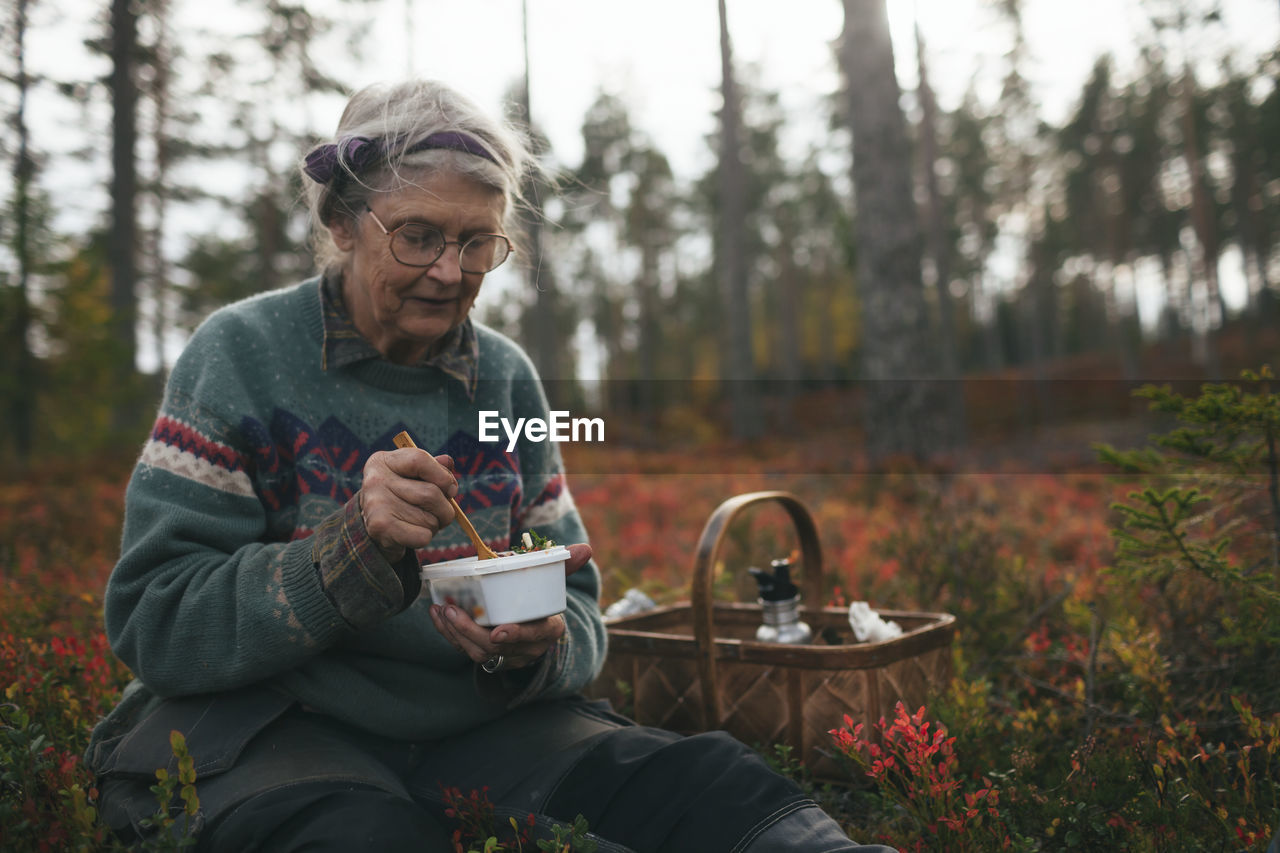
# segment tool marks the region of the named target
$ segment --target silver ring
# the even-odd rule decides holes
[[[498,654],[489,658],[481,664],[481,668],[488,674],[494,674],[502,669],[505,659],[503,655]]]

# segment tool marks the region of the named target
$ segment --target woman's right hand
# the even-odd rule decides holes
[[[450,501],[459,491],[453,472],[454,462],[448,454],[435,457],[420,449],[407,448],[373,453],[364,466],[360,505],[366,531],[389,562],[395,563],[403,557],[406,550],[426,547],[439,530],[453,521],[455,514]]]

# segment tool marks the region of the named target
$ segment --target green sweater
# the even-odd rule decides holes
[[[479,441],[478,411],[497,411],[506,419],[547,417],[547,403],[533,366],[513,341],[474,323],[473,383],[440,366],[399,366],[377,358],[333,359],[332,309],[315,278],[294,287],[254,297],[217,311],[197,330],[172,371],[158,418],[128,486],[122,554],[105,591],[106,631],[114,649],[138,679],[106,726],[117,730],[162,696],[215,692],[263,682],[283,690],[308,707],[381,735],[406,739],[433,739],[468,729],[523,701],[574,693],[590,683],[604,659],[605,633],[598,610],[599,574],[593,563],[569,577],[566,639],[533,668],[498,678],[484,675],[435,631],[417,577],[417,565],[475,553],[456,523],[443,529],[428,547],[394,567],[371,545],[356,506],[364,462],[372,452],[395,449],[391,437],[407,428],[421,448],[456,459],[460,504],[492,549],[501,550],[528,528],[566,545],[587,539],[567,487],[557,444],[523,441],[510,453],[505,441]]]

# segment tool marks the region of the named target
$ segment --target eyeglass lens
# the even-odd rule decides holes
[[[436,228],[423,224],[409,223],[396,230],[392,236],[391,248],[393,256],[399,261],[406,264],[424,266],[434,263],[442,254],[446,245],[443,234]],[[464,242],[460,249],[459,266],[464,272],[483,273],[491,271],[505,261],[509,253],[509,245],[506,239],[499,235],[480,234],[472,237]]]

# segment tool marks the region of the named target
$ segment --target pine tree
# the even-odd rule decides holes
[[[745,180],[742,158],[742,126],[741,103],[736,80],[725,0],[718,0],[720,36],[722,106],[720,116],[721,143],[719,169],[720,230],[716,260],[726,321],[722,381],[727,387],[731,407],[732,429],[735,436],[749,438],[759,436],[763,427],[754,388],[755,369],[751,343],[751,320],[746,263]]]
[[[922,245],[914,202],[910,148],[900,98],[884,0],[844,0],[845,22],[841,54],[853,134],[853,167],[861,322],[862,374],[866,380],[865,417],[867,450],[873,459],[899,454],[921,459],[950,446],[951,427],[939,397],[938,370],[924,294],[921,267]]]
[[[14,261],[13,278],[0,272],[0,312],[4,361],[9,366],[0,382],[9,448],[17,464],[24,466],[32,450],[37,387],[35,372],[36,362],[30,350],[30,334],[32,322],[31,281],[36,260],[36,230],[42,226],[34,203],[36,167],[26,109],[33,82],[27,68],[27,34],[30,0],[14,0],[11,42],[13,69],[7,80],[16,88],[15,109],[9,121],[18,138],[12,166],[13,194],[9,204],[11,228],[4,234],[6,247],[12,251]]]

